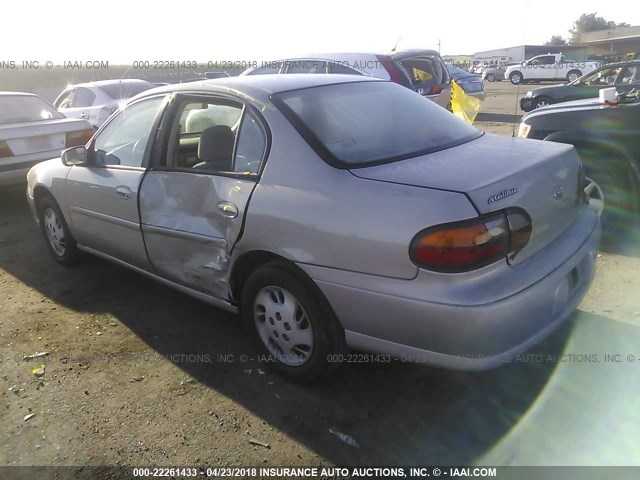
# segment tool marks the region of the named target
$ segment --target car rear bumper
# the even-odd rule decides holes
[[[26,184],[27,180],[27,173],[31,167],[43,161],[54,158],[59,157],[62,150],[58,149],[38,153],[5,158],[0,159],[0,186],[24,183]]]
[[[542,340],[561,324],[575,309],[586,293],[593,278],[600,236],[600,221],[591,213],[580,217],[560,238],[533,257],[509,272],[515,283],[519,282],[518,276],[530,276],[537,262],[553,259],[557,267],[543,277],[531,282],[524,288],[497,299],[489,293],[492,287],[486,279],[473,286],[475,291],[487,292],[488,303],[465,304],[463,298],[457,304],[446,298],[441,302],[421,299],[432,286],[419,278],[406,282],[400,294],[394,279],[371,279],[372,275],[338,273],[335,277],[319,268],[301,265],[314,279],[327,298],[345,329],[347,344],[354,349],[391,355],[407,361],[422,362],[456,369],[479,370],[491,368],[503,364]],[[462,277],[451,277],[451,289],[465,292],[455,282],[464,283],[466,279]]]

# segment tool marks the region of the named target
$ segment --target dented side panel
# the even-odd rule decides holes
[[[140,212],[144,240],[151,263],[158,274],[186,286],[223,298],[229,298],[228,278],[229,274],[230,253],[240,233],[248,201],[256,181],[189,172],[150,171],[145,177],[140,190]]]

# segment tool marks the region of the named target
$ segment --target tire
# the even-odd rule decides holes
[[[57,203],[50,195],[46,195],[40,201],[38,205],[38,212],[41,230],[45,238],[45,242],[49,251],[54,259],[59,263],[67,266],[71,265],[77,261],[80,255],[76,242],[70,232],[63,215]]]
[[[640,214],[640,206],[638,200],[638,182],[632,177],[630,169],[623,162],[609,162],[610,158],[604,152],[596,158],[585,154],[581,152],[584,162],[585,175],[587,179],[585,190],[591,208],[599,214],[602,222],[602,244],[609,247],[622,246],[636,227]]]
[[[510,74],[509,79],[512,84],[517,85],[524,82],[524,79],[521,72],[517,71],[515,71]]]
[[[496,80],[495,75],[493,74],[489,74],[486,76],[486,80],[490,82],[495,82]]]
[[[538,97],[533,103],[533,107],[534,111],[535,109],[550,105],[554,103],[550,98],[546,97]]]
[[[582,72],[578,70],[572,70],[568,72],[566,79],[569,82],[571,82],[582,76]]]
[[[344,331],[323,294],[313,282],[294,266],[278,261],[261,266],[249,276],[242,290],[241,313],[244,324],[259,352],[267,358],[272,369],[287,379],[298,382],[308,382],[325,376],[339,365],[339,355],[345,351]]]

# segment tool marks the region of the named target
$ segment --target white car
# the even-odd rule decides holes
[[[451,97],[451,77],[442,58],[437,51],[425,49],[413,49],[415,50],[394,51],[386,54],[364,53],[319,53],[271,61],[262,62],[244,71],[239,75],[282,74],[323,73],[361,75],[389,80],[411,89],[433,101],[444,108],[450,109]]]
[[[17,92],[0,92],[0,187],[12,184],[26,183],[26,174],[31,167],[42,161],[60,156],[62,150],[69,147],[83,145],[90,139],[94,132],[90,123],[84,120],[69,119],[57,111],[46,101],[34,94]]]
[[[530,81],[540,81],[565,80],[568,82],[573,82],[584,74],[588,73],[601,66],[601,62],[597,61],[586,61],[566,60],[562,54],[549,54],[536,56],[519,64],[512,65],[508,66],[505,72],[505,78],[508,78],[512,84],[516,85]]]
[[[55,108],[67,117],[84,119],[89,121],[97,130],[109,116],[125,104],[126,100],[142,92],[157,86],[153,83],[137,79],[117,79],[70,85],[62,92],[54,102]]]

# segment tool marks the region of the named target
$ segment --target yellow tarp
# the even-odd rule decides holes
[[[464,121],[472,125],[479,112],[481,104],[481,100],[475,97],[466,94],[462,88],[454,81],[452,79],[452,90],[451,105],[453,114],[464,120]]]

